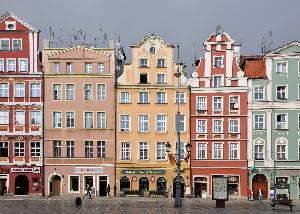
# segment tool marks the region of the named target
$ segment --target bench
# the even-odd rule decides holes
[[[284,199],[278,199],[280,200],[276,199],[272,199],[272,203],[269,205],[271,205],[273,209],[273,211],[275,207],[279,205],[286,206],[288,206],[290,209],[291,212],[294,205],[291,203],[293,203],[292,200]]]

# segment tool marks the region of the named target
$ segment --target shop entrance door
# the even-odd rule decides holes
[[[5,178],[0,178],[0,195],[5,195],[5,188],[7,191],[7,179]]]
[[[258,200],[256,199],[258,198],[257,194],[257,190],[258,191],[260,187],[263,193],[263,199],[267,199],[268,197],[268,181],[265,175],[263,174],[256,174],[252,179],[252,184],[253,184],[252,188],[254,199]]]
[[[106,196],[107,194],[106,195],[107,181],[107,176],[99,176],[99,196]]]
[[[200,198],[204,197],[202,195],[203,192],[207,193],[207,184],[205,183],[195,183],[195,191],[194,189],[195,193],[195,197],[200,197]]]
[[[14,194],[17,195],[28,195],[29,183],[29,181],[26,175],[18,175],[15,179],[15,190]]]
[[[60,196],[61,194],[61,177],[57,175],[55,175],[52,180],[52,196]]]

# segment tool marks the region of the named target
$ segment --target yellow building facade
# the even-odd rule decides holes
[[[179,101],[180,117],[178,121],[178,127],[180,130],[180,142],[182,157],[184,159],[185,155],[185,145],[189,142],[190,136],[189,132],[190,128],[189,119],[189,92],[186,76],[182,74],[179,80],[174,75],[179,67],[181,74],[182,72],[182,66],[178,66],[173,59],[174,45],[166,43],[160,36],[151,35],[145,37],[141,42],[131,45],[132,53],[132,59],[131,63],[125,65],[123,74],[117,79],[117,102],[116,106],[117,130],[116,138],[117,142],[116,147],[116,178],[117,194],[137,190],[149,194],[149,191],[157,191],[169,193],[169,195],[175,195],[175,185],[173,184],[176,178],[176,164],[171,165],[166,150],[165,145],[168,141],[171,145],[171,149],[172,155],[176,153],[177,132],[176,131],[176,115]],[[190,159],[187,163],[183,159],[181,168],[182,192],[182,196],[188,192],[190,184]],[[178,81],[180,82],[178,91]]]

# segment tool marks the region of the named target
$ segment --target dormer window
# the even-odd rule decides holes
[[[221,68],[219,67],[223,67],[223,57],[221,56],[218,56],[214,57],[214,67]]]
[[[16,30],[16,25],[15,21],[7,21],[5,22],[6,26],[6,29],[4,30]]]
[[[150,50],[150,54],[155,54],[155,47],[151,47]]]
[[[140,59],[140,67],[148,67],[148,59]]]

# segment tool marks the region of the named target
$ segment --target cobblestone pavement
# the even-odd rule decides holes
[[[95,214],[93,213],[102,214],[112,214],[116,213],[127,214],[153,214],[151,213],[160,214],[167,214],[171,213],[180,214],[192,214],[196,213],[211,214],[217,214],[230,213],[234,214],[279,213],[300,213],[300,200],[294,200],[295,207],[293,212],[290,212],[288,207],[282,206],[279,207],[274,210],[270,207],[270,201],[265,201],[262,205],[255,202],[248,203],[247,201],[239,200],[229,200],[226,204],[226,209],[215,209],[215,202],[210,199],[183,199],[183,207],[179,209],[173,208],[174,199],[146,198],[102,198],[84,199],[81,207],[79,208],[75,207],[74,198],[55,198],[57,197],[45,198],[17,197],[0,197],[0,202],[1,214],[11,213],[16,214],[23,214],[27,213],[38,214],[40,213],[45,214],[59,214],[76,213]]]

